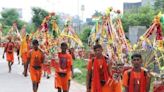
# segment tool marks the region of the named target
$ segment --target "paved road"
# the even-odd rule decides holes
[[[16,57],[15,60],[13,67],[12,65],[12,71],[13,72],[9,73],[8,72],[7,62],[1,58],[2,57],[3,49],[0,48],[0,54],[1,52],[0,56],[0,92],[32,92],[32,84],[29,76],[25,78],[22,74],[23,67],[21,66],[23,65],[18,65],[18,62]],[[50,79],[46,79],[45,77],[42,77],[41,82],[39,87],[38,92],[56,92],[58,91],[54,89],[54,77],[52,74]],[[79,84],[74,81],[72,81],[71,84],[70,92],[85,92],[85,86]]]

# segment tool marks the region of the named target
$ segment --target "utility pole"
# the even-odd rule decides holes
[[[84,17],[85,6],[83,5],[81,5],[81,9],[82,15],[82,20],[85,20],[83,19]]]
[[[79,19],[78,22],[77,26],[78,24],[78,33],[80,33],[80,23],[81,25],[80,20],[80,13],[79,4],[79,0],[77,0],[77,4],[78,14]]]

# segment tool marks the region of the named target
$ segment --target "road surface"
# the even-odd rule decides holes
[[[14,63],[12,67],[12,72],[10,73],[8,73],[8,68],[7,63],[4,58],[3,60],[2,58],[3,50],[4,49],[0,48],[0,54],[1,52],[0,57],[0,92],[32,92],[32,84],[30,78],[30,76],[26,77],[25,77],[22,75],[23,67],[21,64],[19,66],[18,61],[16,56],[14,59]],[[54,74],[53,76],[52,74],[50,79],[46,79],[45,77],[42,77],[41,82],[39,87],[38,92],[57,92],[57,91],[54,87]],[[79,84],[74,81],[71,82],[70,92],[86,92],[85,90],[85,86]]]

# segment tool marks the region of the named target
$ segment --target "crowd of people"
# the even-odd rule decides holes
[[[130,56],[126,48],[122,48],[120,40],[118,38],[117,40],[119,44],[114,45],[120,45],[119,47],[111,45],[108,49],[104,48],[104,44],[100,44],[99,39],[92,43],[95,43],[90,45],[90,50],[86,53],[84,48],[78,48],[71,47],[68,39],[64,37],[60,39],[60,36],[57,40],[58,44],[50,44],[51,42],[56,41],[54,38],[48,38],[47,25],[46,23],[43,23],[42,27],[34,33],[32,38],[23,31],[21,35],[19,34],[16,23],[13,23],[11,30],[7,33],[8,38],[8,42],[3,45],[4,49],[3,58],[5,58],[8,63],[8,72],[11,73],[12,71],[12,66],[14,63],[14,50],[17,54],[18,60],[18,64],[22,63],[23,67],[22,73],[24,77],[30,76],[32,82],[33,92],[37,92],[40,82],[42,75],[49,79],[51,74],[51,68],[55,69],[54,85],[58,92],[69,92],[71,81],[74,76],[73,65],[73,61],[77,58],[88,59],[86,68],[87,72],[86,79],[86,91],[89,92],[150,92],[150,85],[152,82],[152,76],[151,72],[144,68],[143,67],[143,59],[142,55],[138,53],[134,53]],[[154,87],[154,92],[164,92],[164,75],[162,75],[158,82],[154,82],[154,85],[159,85]],[[57,52],[50,51],[51,48],[55,48]],[[14,38],[14,32],[16,32],[16,38]],[[121,62],[118,61],[120,57],[121,57]],[[22,30],[25,28],[23,26]],[[70,30],[65,30],[68,31]],[[1,42],[1,37],[0,40]],[[126,47],[126,43],[125,46]]]
[[[55,88],[58,89],[58,92],[68,92],[73,73],[73,68],[72,66],[73,62],[71,54],[67,53],[68,47],[66,43],[61,43],[61,52],[57,53],[57,56],[55,53],[54,55],[51,59],[51,61],[47,58],[46,57],[48,53],[46,53],[39,48],[39,44],[38,40],[31,40],[29,39],[29,35],[26,35],[25,42],[21,44],[16,44],[12,41],[12,37],[8,37],[8,41],[9,40],[5,45],[3,56],[2,58],[5,58],[6,56],[6,60],[8,63],[8,67],[9,71],[7,72],[11,73],[12,71],[12,66],[14,62],[14,52],[16,48],[17,55],[19,58],[19,55],[20,54],[22,62],[24,69],[22,74],[26,77],[29,75],[30,75],[32,81],[33,87],[33,92],[37,92],[39,84],[41,79],[42,73],[48,78],[50,77],[51,71],[51,67],[54,67],[55,69]],[[20,53],[18,53],[19,51]],[[18,61],[19,59],[18,57]],[[21,46],[18,46],[19,45]],[[21,48],[18,48],[19,47]]]
[[[111,59],[107,57],[108,56],[103,54],[103,47],[99,44],[97,44],[93,46],[93,50],[90,54],[88,63],[86,69],[87,67],[86,86],[87,92],[148,92],[150,91],[150,87],[151,79],[152,76],[149,72],[142,69],[142,62],[143,62],[141,54],[135,53],[131,56],[131,65],[127,55],[123,55],[124,64],[123,68],[121,68],[119,72],[117,71],[113,71],[114,65],[115,63],[111,61]],[[16,44],[16,43],[12,41],[12,37],[8,37],[8,41],[5,46],[3,57],[4,58],[6,53],[6,59],[8,63],[8,67],[9,71],[8,71],[10,74],[12,70],[12,66],[14,62],[14,48],[16,48],[17,55],[20,54],[22,62],[24,69],[22,74],[26,77],[26,76],[30,75],[33,86],[33,92],[37,92],[39,85],[41,79],[42,73],[48,78],[50,77],[51,71],[51,67],[55,68],[55,79],[54,77],[55,82],[54,84],[56,89],[60,92],[69,92],[69,88],[71,87],[70,82],[72,79],[74,74],[73,69],[73,58],[75,58],[72,53],[68,47],[67,43],[63,42],[60,47],[61,51],[58,51],[60,52],[54,54],[50,60],[46,57],[48,53],[46,53],[40,49],[38,40],[34,39],[35,40],[30,40],[28,35],[26,35],[25,42],[27,43],[20,44]],[[164,80],[159,82],[154,84],[162,85],[164,84]],[[157,91],[160,92],[164,92],[162,91]],[[160,77],[162,78],[164,79],[164,77]]]

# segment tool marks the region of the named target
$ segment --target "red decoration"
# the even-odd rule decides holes
[[[156,22],[154,22],[148,30],[144,36],[144,37],[148,38],[151,34],[152,36],[152,34],[156,27],[157,32],[156,30],[156,40],[162,40],[162,27],[160,23]]]
[[[158,25],[157,28],[157,33],[156,31],[157,37],[156,35],[156,40],[162,40],[162,30],[161,25]]]
[[[156,84],[155,83],[153,92],[164,92],[164,85],[160,84]]]

